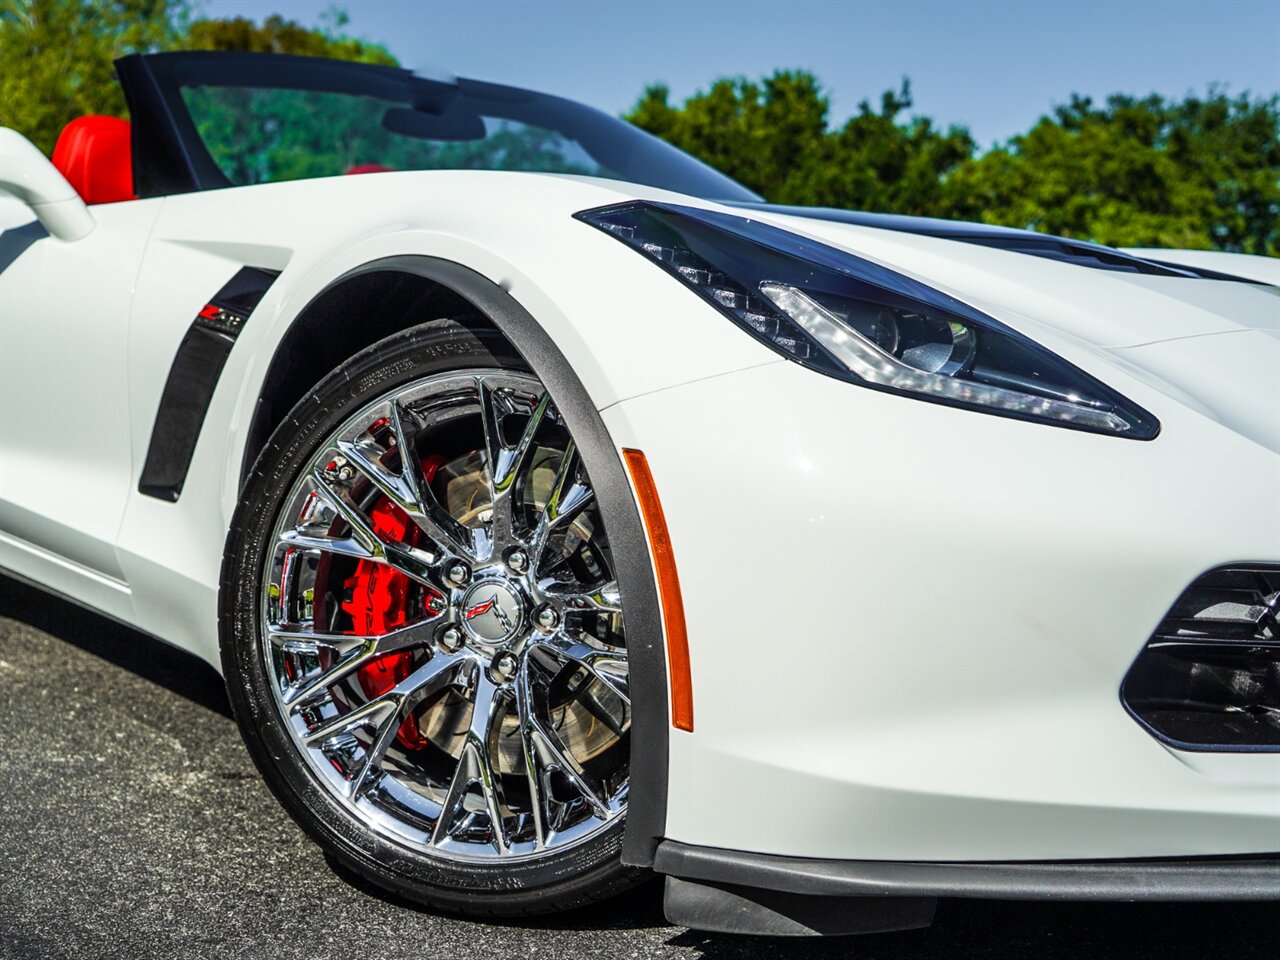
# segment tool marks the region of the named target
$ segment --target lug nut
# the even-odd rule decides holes
[[[545,605],[537,611],[536,618],[536,622],[540,629],[550,632],[558,626],[559,622],[559,616],[555,609],[549,605]]]
[[[493,669],[495,674],[505,680],[511,678],[516,674],[518,667],[518,663],[516,657],[512,654],[508,652],[504,652],[497,657],[493,662]]]
[[[446,577],[452,583],[459,586],[464,585],[470,579],[470,571],[466,564],[459,561],[450,564],[446,570]]]
[[[440,646],[447,652],[455,652],[461,648],[463,642],[463,638],[461,630],[455,626],[450,625],[443,630],[440,635],[439,640]]]
[[[510,569],[517,573],[522,573],[528,568],[528,557],[524,550],[519,549],[515,549],[507,556],[507,563]]]
[[[429,613],[438,614],[444,610],[446,605],[442,597],[438,595],[432,595],[427,602],[427,609]]]

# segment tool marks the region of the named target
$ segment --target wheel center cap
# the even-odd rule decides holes
[[[464,596],[462,606],[462,620],[465,630],[475,639],[487,645],[503,644],[513,638],[522,626],[524,604],[512,588],[500,580],[480,581],[470,588]]]

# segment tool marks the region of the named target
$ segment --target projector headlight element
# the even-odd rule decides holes
[[[1159,431],[1157,419],[1101,382],[1017,332],[956,299],[874,263],[757,221],[722,213],[666,204],[638,202],[588,211],[578,215],[662,266],[752,335],[793,361],[851,383],[978,411],[1136,439],[1152,439]]]

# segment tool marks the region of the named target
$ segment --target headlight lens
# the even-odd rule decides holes
[[[661,265],[748,332],[790,359],[820,372],[865,386],[985,412],[1136,439],[1152,439],[1160,429],[1155,417],[1092,377],[1013,330],[956,299],[871,262],[771,226],[729,214],[665,204],[637,202],[583,212],[579,218],[607,232]]]

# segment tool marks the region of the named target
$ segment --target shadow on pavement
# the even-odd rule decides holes
[[[214,712],[230,717],[231,712],[221,677],[212,667],[193,655],[70,602],[0,574],[0,616],[24,623],[160,686]]]
[[[704,960],[730,960],[734,958],[873,958],[881,960],[966,957],[996,960],[1054,960],[1072,958],[1143,960],[1201,960],[1215,958],[1274,958],[1277,945],[1276,904],[1261,903],[1229,904],[1162,904],[957,901],[940,902],[934,926],[918,931],[821,940],[789,940],[723,936],[687,930],[673,934],[668,944],[694,950]]]

